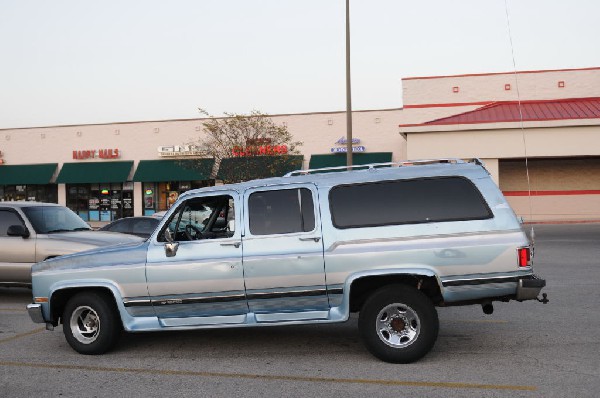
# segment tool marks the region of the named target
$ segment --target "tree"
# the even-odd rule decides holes
[[[215,168],[212,174],[226,183],[237,182],[260,178],[282,175],[290,171],[302,168],[302,156],[298,148],[303,143],[295,140],[285,125],[277,125],[269,116],[258,111],[252,111],[249,115],[225,113],[225,117],[217,118],[210,115],[203,109],[199,109],[202,114],[209,118],[203,123],[204,135],[194,143],[205,156],[215,160]]]

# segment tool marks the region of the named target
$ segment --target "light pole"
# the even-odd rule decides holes
[[[346,143],[347,155],[346,161],[348,166],[352,166],[352,116],[351,93],[350,63],[350,21],[349,0],[346,0],[346,109],[347,131]]]

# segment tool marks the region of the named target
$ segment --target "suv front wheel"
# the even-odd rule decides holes
[[[408,363],[416,361],[428,353],[437,339],[439,324],[437,312],[432,302],[425,294],[411,286],[403,285],[391,285],[382,288],[373,293],[367,300],[360,311],[359,320],[359,328],[365,345],[372,354],[383,361],[394,363]]]

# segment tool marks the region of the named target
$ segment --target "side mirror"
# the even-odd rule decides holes
[[[167,241],[165,244],[165,255],[168,257],[173,257],[176,255],[178,248],[179,244],[178,242],[174,242],[173,237],[170,230],[167,228],[164,233],[165,239]]]
[[[29,237],[30,236],[30,232],[29,231],[25,226],[21,225],[12,225],[8,227],[7,231],[7,235],[10,236],[19,236],[25,239]]]
[[[227,230],[230,232],[235,232],[235,220],[229,220],[227,226]]]

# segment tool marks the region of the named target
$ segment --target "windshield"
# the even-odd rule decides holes
[[[35,207],[26,207],[22,209],[25,214],[31,223],[36,233],[43,234],[59,232],[65,232],[87,230],[91,229],[88,224],[84,222],[81,218],[68,208],[56,206],[39,206]]]

